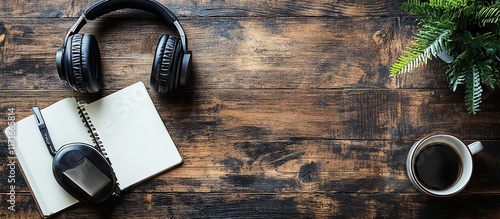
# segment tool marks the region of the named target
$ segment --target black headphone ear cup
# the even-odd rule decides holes
[[[68,65],[72,71],[68,74],[68,82],[74,90],[84,93],[94,93],[99,91],[102,81],[100,52],[96,38],[90,34],[76,34],[71,38],[70,53],[70,65]]]
[[[161,93],[166,93],[172,91],[174,87],[175,75],[176,68],[175,65],[175,60],[177,59],[175,49],[177,47],[178,41],[176,37],[168,35],[162,35],[159,40],[156,50],[153,62],[152,71],[150,81],[150,85],[151,89],[157,91]]]
[[[182,44],[178,39],[174,52],[173,62],[173,67],[172,71],[174,75],[173,80],[174,81],[170,84],[173,86],[173,89],[177,89],[180,85],[179,82],[181,77],[180,77],[182,69],[181,66],[182,60],[184,53],[182,48]]]

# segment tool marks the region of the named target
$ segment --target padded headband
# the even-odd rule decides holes
[[[179,34],[182,46],[183,51],[188,54],[187,39],[185,33],[173,12],[160,3],[159,3],[154,0],[101,0],[88,7],[83,13],[75,24],[71,27],[64,40],[63,47],[67,44],[68,37],[78,32],[87,23],[87,19],[89,20],[93,20],[107,13],[122,9],[128,8],[141,10],[149,12],[161,17],[163,21],[171,25],[175,26]]]
[[[163,18],[165,22],[169,24],[173,24],[177,19],[175,15],[167,8],[163,5],[155,1],[149,0],[102,0],[95,3],[85,10],[84,13],[85,17],[90,20],[93,20],[105,14],[118,10],[128,8],[137,9],[149,12],[159,16]]]

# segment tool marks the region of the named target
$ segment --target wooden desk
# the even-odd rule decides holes
[[[112,202],[96,207],[78,205],[58,214],[55,218],[166,218],[236,217],[265,218],[385,217],[396,218],[419,217],[500,217],[500,93],[494,93],[481,106],[483,111],[473,117],[466,113],[463,93],[453,93],[448,88],[442,64],[437,61],[410,74],[389,78],[389,68],[417,30],[414,18],[408,17],[400,7],[402,0],[370,1],[198,1],[162,0],[179,18],[187,34],[193,55],[193,76],[188,87],[167,99],[150,92],[163,120],[185,161],[182,165],[134,188],[123,196],[123,204]],[[16,120],[30,115],[32,105],[45,107],[60,99],[73,96],[80,100],[92,101],[140,80],[148,84],[155,46],[162,33],[176,34],[174,29],[161,23],[150,14],[138,11],[120,11],[88,23],[81,32],[94,34],[100,43],[104,76],[103,91],[96,95],[85,95],[74,92],[58,78],[55,63],[55,54],[68,30],[91,1],[47,1],[5,0],[0,2],[0,124],[2,130],[8,126],[7,108],[15,108]],[[415,189],[406,177],[405,162],[408,150],[415,140],[434,132],[452,133],[469,143],[480,139],[486,148],[475,157],[474,173],[469,185],[459,195],[449,198],[435,198],[424,195]],[[8,211],[9,159],[6,137],[2,135],[0,166],[1,192],[0,218],[39,218],[39,212],[19,169],[15,168],[15,212]]]

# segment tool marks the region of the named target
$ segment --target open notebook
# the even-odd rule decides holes
[[[143,83],[139,82],[89,104],[79,105],[74,98],[63,99],[41,110],[56,149],[63,145],[73,142],[82,142],[94,145],[88,129],[82,121],[83,117],[87,117],[95,128],[114,170],[121,190],[125,190],[161,172],[181,163],[182,159],[159,115]],[[21,168],[43,217],[47,217],[60,211],[78,202],[57,183],[52,172],[52,157],[49,153],[36,123],[34,116],[30,116],[17,122],[15,141],[16,145],[15,150]],[[84,107],[83,116],[78,107]]]

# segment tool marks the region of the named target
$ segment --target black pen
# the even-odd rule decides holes
[[[41,133],[45,143],[51,155],[54,156],[56,153],[56,151],[53,144],[48,131],[47,127],[43,118],[41,112],[39,108],[35,106],[35,107],[32,108],[38,127]]]

